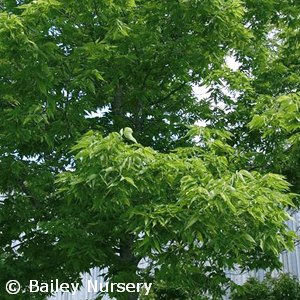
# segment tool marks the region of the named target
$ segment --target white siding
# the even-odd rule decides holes
[[[292,252],[285,251],[280,255],[280,259],[283,265],[282,270],[284,273],[288,273],[295,277],[300,281],[300,244],[297,244],[294,251]],[[241,274],[237,271],[228,271],[228,277],[236,283],[240,285],[244,284],[248,278],[253,277],[258,278],[256,279],[262,280],[268,271],[262,270],[255,271],[245,272]],[[288,225],[291,229],[295,231],[300,235],[300,212],[298,212],[293,215],[294,220],[289,220]],[[272,274],[275,275],[279,273],[274,271]],[[227,296],[223,299],[229,299],[229,296]]]
[[[285,251],[280,255],[280,259],[283,264],[282,272],[289,273],[296,277],[300,280],[300,246],[299,244],[295,246],[295,251],[291,252]],[[266,273],[266,271],[262,270],[258,270],[256,271],[247,272],[240,274],[237,270],[236,272],[232,271],[228,271],[228,277],[238,284],[242,284],[250,277],[255,277],[262,280]],[[300,233],[299,229],[300,225],[300,212],[293,214],[294,220],[288,221],[288,226],[293,230]]]
[[[98,268],[95,268],[90,271],[91,274],[86,273],[82,275],[82,283],[83,285],[81,289],[73,295],[71,294],[73,293],[58,293],[47,299],[50,300],[92,300],[96,298],[97,294],[93,292],[89,292],[87,288],[87,282],[90,280],[95,281],[93,280],[97,280],[98,283],[103,282],[104,284],[104,280],[100,275],[99,277],[100,271]],[[106,296],[101,299],[105,300],[109,300],[110,298]]]

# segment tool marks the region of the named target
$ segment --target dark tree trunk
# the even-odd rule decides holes
[[[127,283],[131,282],[136,283],[138,279],[137,274],[137,268],[139,260],[134,254],[133,249],[134,236],[130,234],[126,234],[120,239],[119,250],[119,259],[120,257],[119,265],[115,267],[116,273],[120,272],[123,273],[128,274]],[[124,91],[122,83],[118,82],[115,90],[115,94],[114,98],[112,102],[112,113],[114,121],[114,130],[118,131],[123,127],[125,123],[124,114]],[[140,103],[136,106],[138,107],[138,113],[136,118],[134,118],[135,125],[136,129],[140,127],[140,117],[139,115],[141,110]],[[128,293],[126,300],[138,300],[138,293]],[[122,295],[121,299],[124,300],[124,295]]]
[[[137,279],[136,270],[137,272],[137,267],[139,260],[134,254],[133,249],[133,243],[134,237],[128,234],[124,236],[124,237],[120,242],[120,266],[121,270],[128,272],[128,278],[130,282],[136,283]],[[138,293],[127,294],[127,300],[137,300],[138,298]]]

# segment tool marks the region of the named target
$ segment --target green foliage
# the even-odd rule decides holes
[[[294,236],[284,225],[289,217],[285,210],[294,206],[296,197],[288,191],[299,192],[299,112],[298,23],[299,7],[292,1],[250,0],[164,1],[142,0],[67,0],[3,0],[0,4],[0,163],[0,192],[3,196],[0,207],[0,285],[4,285],[8,279],[16,278],[25,288],[32,273],[46,283],[55,277],[67,283],[79,280],[79,274],[95,266],[108,268],[107,277],[114,281],[152,280],[161,291],[176,291],[192,300],[207,292],[218,298],[227,281],[223,270],[239,263],[244,268],[279,267],[278,254],[283,248],[292,249]],[[193,91],[194,85],[207,85],[212,89],[209,99],[198,100]],[[227,55],[232,55],[240,64],[239,70],[233,71],[225,64]],[[198,120],[206,121],[209,128],[192,127]],[[142,260],[149,261],[145,269],[137,267]],[[1,289],[1,299],[11,298]]]
[[[232,144],[239,149],[240,159],[239,163],[241,168],[263,172],[272,172],[284,175],[291,184],[294,192],[299,193],[299,182],[300,178],[299,169],[299,94],[299,49],[298,45],[299,33],[299,25],[297,21],[300,12],[299,6],[290,1],[265,1],[258,3],[254,1],[246,1],[248,9],[246,15],[249,27],[253,29],[252,44],[247,48],[239,46],[230,53],[239,64],[236,71],[226,68],[211,75],[212,80],[209,84],[211,88],[211,95],[206,101],[211,104],[222,102],[221,106],[217,105],[214,110],[214,114],[206,114],[211,126],[225,128],[232,133]],[[278,9],[282,10],[280,14],[273,14]],[[256,21],[255,24],[251,23],[254,17]],[[299,206],[299,198],[295,201]]]
[[[273,278],[269,275],[261,282],[256,279],[251,278],[242,286],[237,288],[237,290],[233,292],[230,299],[235,300],[283,300],[300,300],[300,284],[298,280],[292,277],[287,274],[282,274],[277,277]]]
[[[278,175],[272,174],[261,175],[257,172],[239,171],[235,170],[233,150],[219,139],[212,143],[210,136],[229,136],[225,133],[202,130],[203,134],[199,139],[201,146],[179,148],[170,153],[161,153],[150,148],[124,142],[121,135],[113,133],[105,137],[91,131],[83,137],[73,149],[76,154],[76,169],[61,173],[58,178],[59,192],[58,197],[69,202],[69,207],[75,205],[80,210],[93,217],[93,222],[89,223],[82,217],[76,221],[79,227],[74,235],[72,219],[77,217],[70,214],[70,209],[66,208],[65,222],[70,218],[70,225],[60,232],[61,240],[59,246],[68,248],[71,259],[83,252],[85,259],[92,261],[97,257],[98,264],[103,267],[108,265],[106,251],[117,248],[120,236],[131,237],[134,254],[138,261],[147,257],[150,261],[146,269],[139,269],[139,276],[145,280],[150,280],[159,285],[173,286],[179,290],[189,292],[188,296],[199,297],[207,291],[217,297],[221,294],[220,283],[227,283],[223,269],[233,267],[237,263],[246,268],[256,268],[279,267],[277,259],[279,252],[286,248],[293,249],[293,240],[296,236],[288,230],[284,222],[290,218],[283,208],[288,205],[292,205],[293,194],[286,193],[290,185]],[[99,250],[90,245],[88,249],[86,245],[90,237],[84,233],[94,236],[94,242],[105,240],[105,244]],[[107,273],[111,280],[122,281],[129,276],[128,269],[124,278],[122,274]],[[55,235],[57,228],[49,226],[51,222],[39,223],[42,228]],[[113,260],[109,266],[112,271],[117,263]],[[110,227],[109,232],[98,230]]]

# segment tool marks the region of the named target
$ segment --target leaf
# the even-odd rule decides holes
[[[122,175],[121,181],[124,180],[129,183],[129,184],[133,186],[137,189],[138,189],[138,188],[135,183],[133,179],[129,177],[123,176]]]
[[[186,226],[185,225],[185,229],[187,229],[194,225],[195,223],[199,221],[199,214],[194,214],[189,220]]]
[[[244,236],[244,238],[253,244],[256,244],[256,242],[253,238],[252,236],[247,233],[245,233]]]
[[[256,129],[260,128],[264,126],[266,121],[264,116],[260,115],[254,115],[250,123],[249,122],[249,127],[252,129]]]
[[[127,0],[128,6],[131,7],[131,8],[136,6],[136,4],[135,0]]]

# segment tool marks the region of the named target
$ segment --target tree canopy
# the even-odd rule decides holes
[[[299,281],[295,278],[291,277],[287,274],[281,274],[275,278],[270,275],[272,274],[267,274],[266,278],[264,278],[261,282],[254,278],[249,278],[246,283],[242,286],[237,288],[239,289],[233,293],[231,299],[234,300],[262,300],[266,299],[279,300],[283,299],[292,300],[298,300],[300,297],[300,286]]]
[[[237,265],[245,269],[281,267],[277,255],[284,249],[292,249],[296,236],[284,224],[289,218],[288,209],[297,207],[299,187],[299,103],[299,5],[294,0],[177,0],[89,0],[85,1],[61,0],[3,0],[0,5],[0,176],[1,203],[0,208],[0,278],[1,286],[11,279],[18,279],[24,288],[33,276],[47,282],[54,278],[65,281],[78,281],[80,273],[96,266],[107,270],[106,279],[116,282],[152,282],[157,296],[163,290],[175,290],[188,299],[200,299],[205,294],[219,299],[228,281],[224,271]],[[208,95],[200,99],[194,92],[194,86],[208,87]],[[117,294],[117,299],[137,299],[137,295]],[[229,56],[234,59],[239,68],[233,69],[226,62]],[[0,294],[3,299],[11,298],[2,288]],[[134,138],[128,139],[128,129],[132,129]],[[42,299],[45,295],[30,295]],[[206,127],[196,125],[205,121]]]

